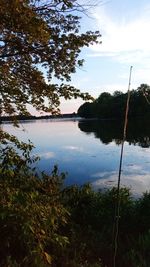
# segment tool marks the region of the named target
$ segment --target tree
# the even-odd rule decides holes
[[[21,112],[24,115],[28,113],[26,105],[30,104],[38,110],[54,113],[59,112],[60,97],[67,99],[80,97],[87,100],[91,97],[86,93],[84,94],[74,87],[64,83],[64,81],[70,81],[71,74],[75,72],[77,66],[82,66],[84,60],[78,59],[78,57],[82,47],[98,42],[99,32],[94,32],[88,31],[85,33],[80,33],[80,21],[79,12],[83,11],[84,7],[78,4],[77,0],[49,0],[45,1],[35,0],[0,0],[0,15],[1,19],[0,32],[0,81],[1,101],[0,114],[15,115]],[[54,76],[60,81],[59,85],[51,82]]]
[[[101,93],[100,95],[94,102],[90,103],[87,102],[81,105],[78,110],[78,114],[82,117],[95,117],[105,119],[113,119],[115,118],[122,119],[124,118],[125,110],[126,105],[127,93],[123,93],[120,91],[115,91],[112,96],[110,93],[106,92]],[[136,117],[143,116],[141,117],[149,116],[150,112],[150,86],[146,84],[142,84],[136,89],[138,90],[131,90],[131,93],[129,109],[129,114],[128,114],[131,119]]]
[[[87,102],[86,102],[80,106],[78,110],[78,115],[82,117],[87,118],[94,117],[94,112],[93,103]]]
[[[97,41],[100,35],[99,32],[92,32],[80,33],[80,18],[78,15],[80,11],[84,11],[84,7],[79,5],[76,0],[0,0],[0,15],[1,19],[0,30],[0,89],[1,93],[0,104],[0,114],[15,116],[19,114],[25,117],[28,113],[26,104],[30,104],[39,110],[55,113],[59,111],[60,97],[67,99],[81,97],[86,100],[91,97],[87,94],[83,94],[77,89],[71,86],[64,84],[64,81],[70,82],[71,74],[75,72],[77,66],[82,66],[83,60],[78,59],[79,54],[82,47],[87,46]],[[21,142],[14,137],[2,131],[1,134],[2,145],[0,151],[0,190],[1,196],[0,227],[2,232],[1,241],[3,240],[3,245],[0,250],[0,260],[1,266],[51,266],[57,260],[57,256],[68,242],[68,238],[63,235],[62,229],[67,222],[69,214],[62,202],[62,189],[61,182],[63,175],[57,175],[57,169],[55,168],[51,176],[42,173],[36,172],[32,165],[37,158],[31,157],[30,153],[33,147],[31,143],[27,144]],[[59,85],[52,83],[53,76],[59,80]]]
[[[116,90],[115,92],[114,90],[113,96],[115,97],[119,96],[118,97],[124,94],[123,93],[123,92]]]
[[[107,103],[111,98],[111,94],[107,92],[102,92],[104,93],[101,93],[97,100],[98,103],[102,103],[106,102]]]

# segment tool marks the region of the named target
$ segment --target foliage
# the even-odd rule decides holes
[[[2,138],[0,170],[0,223],[1,235],[0,240],[3,244],[0,248],[0,265],[3,266],[17,267],[22,266],[41,266],[39,267],[49,266],[53,264],[55,252],[60,250],[68,243],[68,238],[60,233],[60,228],[66,224],[69,214],[63,205],[61,200],[62,182],[64,178],[64,174],[58,175],[57,167],[55,167],[51,175],[49,176],[44,173],[39,173],[33,165],[39,158],[31,155],[31,152],[33,147],[32,143],[27,144],[20,141],[14,136],[12,136],[5,132],[2,132]]]
[[[0,0],[0,15],[1,19],[0,32],[0,80],[1,102],[1,107],[0,114],[16,115],[20,113],[24,115],[28,114],[25,104],[30,104],[37,109],[54,113],[59,111],[58,107],[60,103],[60,97],[67,99],[81,97],[84,99],[90,98],[88,94],[83,94],[72,86],[63,83],[71,80],[71,73],[75,72],[77,66],[82,66],[84,60],[78,59],[78,57],[82,47],[90,45],[97,42],[98,37],[100,36],[99,32],[94,32],[88,31],[85,33],[81,33],[80,28],[80,18],[78,14],[84,11],[83,6],[78,4],[77,0],[50,0],[46,1],[32,0],[24,0],[26,1],[16,0],[10,1]],[[53,76],[60,80],[59,85],[52,82]]]
[[[81,262],[98,263],[99,259],[102,259],[104,266],[111,266],[112,262],[113,249],[112,245],[112,241],[114,222],[114,212],[117,192],[115,188],[109,191],[104,192],[100,191],[95,193],[89,185],[86,185],[81,188],[73,186],[72,188],[66,190],[66,197],[67,203],[71,217],[71,228],[73,228],[69,231],[71,234],[70,239],[71,247],[68,251],[72,256],[74,258]],[[128,189],[122,189],[120,194],[121,206],[121,223],[123,224],[121,228],[122,234],[127,232],[124,225],[127,217],[128,217],[128,224],[130,221],[130,215],[132,211],[133,203],[130,195]]]
[[[50,177],[42,172],[39,176],[29,169],[27,174],[27,167],[25,167],[25,174],[23,171],[23,167],[21,171],[9,173],[10,177],[9,178],[8,173],[2,172],[0,183],[0,201],[1,205],[0,212],[0,223],[1,235],[0,240],[2,245],[0,247],[0,266],[48,266],[53,264],[54,259],[57,260],[56,252],[62,249],[68,242],[68,238],[60,233],[60,228],[66,224],[68,215],[69,215],[62,203],[61,198],[61,187],[63,175],[58,176],[56,167]]]
[[[87,93],[83,94],[77,89],[67,83],[71,78],[71,74],[75,72],[77,66],[81,67],[84,61],[78,57],[82,47],[96,43],[100,36],[99,32],[91,32],[81,33],[80,28],[80,20],[79,13],[84,11],[83,6],[79,5],[76,0],[47,0],[49,1],[30,0],[20,1],[22,0],[6,1],[2,0],[0,3],[0,15],[1,19],[0,32],[0,89],[1,93],[0,104],[0,115],[6,115],[15,117],[18,115],[24,116],[28,115],[27,104],[30,104],[38,110],[54,113],[59,112],[60,97],[67,99],[80,97],[84,99],[89,99],[91,98]],[[67,222],[69,214],[62,202],[62,183],[63,175],[58,175],[56,167],[50,176],[43,173],[37,173],[34,169],[32,165],[37,159],[29,155],[33,147],[32,143],[26,144],[16,139],[17,138],[6,133],[1,130],[1,140],[2,142],[0,154],[1,158],[0,167],[0,227],[1,231],[0,262],[0,266],[46,266],[50,265],[55,266],[63,250],[68,243],[68,237],[63,234],[63,228]],[[52,81],[53,77],[59,80],[59,84],[54,84]]]
[[[27,169],[27,174],[30,168],[31,164],[32,164],[38,160],[38,157],[34,156],[31,156],[31,152],[34,146],[33,145],[30,141],[30,139],[28,144],[18,140],[15,136],[9,134],[9,133],[2,131],[0,131],[1,135],[1,139],[0,156],[0,167],[1,167],[0,171],[2,175],[9,176],[9,177],[14,175],[14,174],[22,171],[25,175],[25,173]]]
[[[96,117],[102,119],[114,119],[119,118],[123,119],[124,117],[126,104],[127,94],[116,90],[112,96],[110,93],[105,92],[100,95],[95,101],[91,103],[87,102],[80,106],[78,110],[78,112],[79,116],[87,118]],[[129,116],[130,118],[134,118],[138,116],[145,116],[146,114],[150,114],[150,86],[145,84],[141,84],[137,89],[138,90],[132,90],[131,93],[129,109]]]
[[[67,267],[83,267],[112,266],[112,254],[113,248],[112,237],[114,218],[114,209],[116,201],[116,188],[103,192],[94,192],[90,186],[64,188],[62,183],[64,175],[58,173],[56,166],[50,176],[36,171],[33,166],[37,158],[29,156],[33,146],[31,142],[27,144],[19,141],[15,137],[1,131],[2,144],[1,148],[0,177],[0,228],[1,232],[0,239],[0,267],[24,267],[28,266],[37,267],[56,266]],[[81,48],[97,42],[100,32],[91,32],[81,33],[79,12],[84,10],[76,0],[50,0],[46,1],[32,0],[18,0],[10,1],[0,0],[0,15],[1,19],[0,32],[0,87],[1,93],[0,114],[17,115],[28,115],[26,104],[30,104],[38,110],[48,111],[54,113],[59,111],[60,97],[68,98],[81,96],[84,100],[91,97],[87,94],[83,94],[77,89],[63,82],[70,81],[71,74],[75,72],[76,66],[82,66],[83,60],[78,59]],[[149,254],[150,237],[149,233],[150,227],[150,194],[144,195],[140,200],[136,201],[131,198],[129,190],[123,188],[120,193],[120,200],[121,206],[120,215],[119,248],[117,258],[118,267],[134,267],[138,264],[147,267],[150,261]],[[122,116],[126,95],[116,92],[113,96],[104,92],[97,100],[90,104],[85,104],[87,117],[99,116],[98,117]],[[136,92],[132,90],[132,105],[135,109],[129,109],[133,116],[149,110],[143,106],[143,101],[141,97],[144,91],[145,100],[149,91],[149,86],[143,85]],[[59,85],[52,82],[53,76],[59,80]]]
[[[69,238],[71,246],[68,247],[67,255],[77,260],[76,265],[70,265],[76,267],[79,260],[81,267],[84,262],[91,264],[98,263],[100,258],[102,261],[102,266],[107,266],[112,267],[113,251],[113,245],[114,213],[117,192],[116,188],[112,188],[111,190],[94,192],[89,185],[85,185],[82,187],[75,186],[65,189],[64,198],[65,204],[70,213],[70,220],[67,226],[67,234],[69,231]],[[150,204],[150,195],[148,192],[138,200],[132,198],[128,189],[122,188],[120,192],[120,210],[119,233],[117,261],[117,266],[127,267],[129,266],[133,267],[138,266],[149,266],[149,245],[150,215],[149,202]]]
[[[0,227],[1,231],[0,240],[1,244],[0,249],[0,265],[4,267],[8,266],[12,267],[29,266],[41,267],[50,266],[55,267],[59,266],[64,267],[91,267],[104,266],[111,267],[113,254],[113,242],[114,212],[116,200],[116,188],[106,191],[93,191],[90,185],[85,185],[81,187],[75,186],[64,188],[63,183],[63,174],[59,175],[56,166],[50,176],[43,173],[37,173],[25,163],[25,166],[21,165],[21,168],[11,168],[11,172],[7,169],[3,170],[0,180]],[[138,200],[133,199],[128,189],[122,188],[120,192],[120,202],[121,206],[119,228],[119,242],[117,258],[117,267],[140,266],[148,266],[150,260],[149,254],[150,208],[150,195],[148,192]]]
[[[95,111],[94,106],[95,108],[94,103],[86,102],[80,106],[78,110],[79,117],[80,116],[86,118],[92,118],[96,116],[96,113],[93,111]]]

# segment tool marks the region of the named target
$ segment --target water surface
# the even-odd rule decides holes
[[[81,120],[66,120],[61,119],[57,120],[40,120],[21,122],[21,129],[14,129],[11,124],[3,124],[4,129],[13,134],[17,135],[21,140],[26,141],[29,139],[34,143],[35,147],[33,153],[38,155],[42,158],[38,164],[39,169],[50,173],[56,163],[61,173],[62,172],[67,172],[66,184],[78,184],[80,185],[86,182],[90,182],[95,189],[112,187],[117,181],[119,161],[120,156],[121,142],[123,127],[120,122],[116,121]],[[150,190],[150,128],[149,121],[141,119],[129,123],[128,131],[124,149],[123,165],[122,170],[122,177],[121,182],[123,186],[127,186],[131,188],[133,194],[138,195],[142,192]]]

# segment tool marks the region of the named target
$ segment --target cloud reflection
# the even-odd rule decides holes
[[[37,155],[41,158],[47,159],[54,158],[55,158],[55,153],[50,151],[46,152],[37,153],[39,154]]]
[[[129,165],[127,170],[122,172],[121,181],[121,187],[126,187],[130,188],[131,191],[134,196],[140,196],[143,192],[150,191],[150,173],[142,169],[142,166],[134,165],[130,166]],[[95,190],[102,189],[109,189],[117,185],[118,176],[118,172],[117,171],[113,171],[111,172],[97,173],[92,175],[92,177],[97,177],[97,181],[96,179],[92,184],[92,185]]]
[[[70,146],[65,146],[64,149],[70,150],[74,151],[83,152],[83,148],[81,147],[69,145]]]

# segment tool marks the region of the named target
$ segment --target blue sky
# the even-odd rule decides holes
[[[105,91],[113,93],[116,90],[127,91],[128,83],[129,71],[131,64],[133,67],[131,88],[135,89],[142,83],[146,83],[150,85],[150,0],[104,0],[99,3],[99,5],[89,11],[90,18],[85,15],[82,19],[81,27],[82,31],[89,30],[99,30],[102,35],[101,39],[102,44],[92,46],[83,50],[80,57],[85,59],[85,63],[82,69],[77,69],[76,74],[72,75],[72,79],[71,84],[82,90],[84,92],[89,92],[93,97],[98,97],[101,92]],[[63,113],[76,112],[78,108],[83,102],[80,100],[62,101],[61,110]]]

